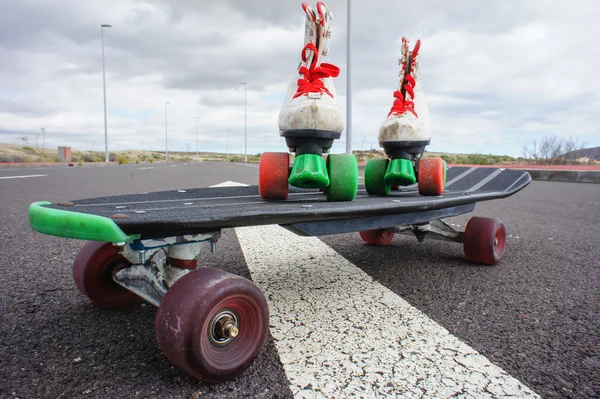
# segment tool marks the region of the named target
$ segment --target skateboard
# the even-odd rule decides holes
[[[77,254],[73,263],[73,276],[78,289],[98,306],[113,309],[127,307],[142,299],[158,307],[155,325],[158,346],[170,361],[201,381],[218,382],[231,379],[253,361],[261,350],[268,333],[269,315],[266,299],[257,286],[247,279],[213,268],[198,267],[201,248],[206,245],[214,252],[222,229],[246,226],[277,224],[301,236],[313,236],[357,232],[367,245],[388,245],[396,233],[415,235],[420,242],[427,237],[462,242],[466,259],[476,263],[494,265],[502,258],[506,244],[506,229],[500,220],[478,217],[471,218],[463,231],[457,231],[441,219],[473,211],[477,202],[509,197],[527,186],[532,179],[526,171],[492,168],[451,167],[447,170],[445,190],[440,196],[420,196],[417,185],[403,187],[384,196],[369,195],[364,187],[359,187],[355,201],[330,202],[320,190],[291,188],[287,200],[269,201],[261,199],[258,186],[200,188],[106,197],[54,203],[37,201],[29,206],[30,228],[45,234],[88,241]]]

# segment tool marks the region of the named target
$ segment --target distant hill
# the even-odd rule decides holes
[[[570,159],[575,159],[585,157],[590,159],[591,160],[600,161],[600,147],[595,147],[591,148],[573,151],[565,154],[565,158]]]

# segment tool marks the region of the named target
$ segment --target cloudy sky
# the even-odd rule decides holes
[[[284,140],[279,137],[277,118],[288,83],[294,76],[303,45],[304,17],[300,0],[51,0],[0,0],[0,143],[21,143],[20,137],[28,136],[30,145],[45,126],[47,148],[65,144],[81,150],[104,150],[102,82],[101,23],[113,26],[104,30],[109,142],[110,150],[147,149],[165,150],[165,102],[169,100],[168,113],[169,150],[196,150],[196,117],[200,151],[226,151],[244,153],[244,90],[239,81],[247,81],[248,153],[285,150]],[[520,157],[523,145],[545,136],[577,137],[589,146],[600,146],[600,22],[600,3],[596,0],[505,0],[501,1],[455,0],[402,1],[394,0],[352,0],[353,149],[377,148],[377,130],[389,111],[397,84],[401,37],[422,40],[421,73],[433,125],[432,151],[506,154]],[[343,110],[346,102],[346,0],[326,1],[334,14],[328,61],[340,67],[342,71],[335,84]],[[333,148],[333,152],[345,152],[345,133]]]

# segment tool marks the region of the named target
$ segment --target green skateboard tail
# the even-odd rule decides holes
[[[139,238],[139,235],[126,235],[111,219],[101,216],[59,210],[46,207],[51,202],[36,202],[31,205],[29,209],[29,221],[32,229],[41,233],[61,237],[97,241],[119,243],[132,241]]]

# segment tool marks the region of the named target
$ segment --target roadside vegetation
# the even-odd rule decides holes
[[[434,152],[425,152],[423,157],[440,157],[450,164],[495,165],[593,163],[593,160],[581,156],[583,149],[583,143],[579,143],[579,139],[566,139],[553,136],[542,138],[539,142],[535,140],[530,144],[523,147],[523,157],[513,157],[506,155],[480,154],[454,154]],[[30,145],[28,141],[24,140],[25,145],[5,144],[0,144],[0,163],[59,162],[57,149],[45,149]],[[169,152],[169,162],[244,162],[244,154],[230,154],[207,152],[200,152],[198,157],[195,152],[177,152]],[[129,151],[110,152],[108,161],[123,164],[145,164],[159,162],[165,162],[165,152],[149,151]],[[71,164],[102,163],[105,159],[104,151],[88,151],[72,150]],[[385,153],[380,149],[372,149],[363,151],[352,151],[358,162],[365,162],[371,159],[385,158]],[[260,161],[261,153],[248,154],[248,162],[256,163]]]
[[[583,154],[586,143],[580,142],[579,138],[561,138],[554,135],[544,137],[540,140],[535,140],[523,147],[523,154],[525,158],[535,164],[563,165],[566,164],[577,164],[594,163],[594,160],[587,157]]]
[[[57,149],[47,149],[37,148],[27,145],[4,144],[0,143],[0,163],[59,162],[58,153]],[[130,150],[126,151],[117,151],[109,153],[109,161],[121,164],[131,164],[165,162],[165,153],[154,151],[139,151]],[[227,162],[227,155],[223,153],[200,152],[198,158],[195,152],[175,151],[169,153],[169,162]],[[90,151],[72,150],[71,159],[71,163],[82,165],[86,163],[99,163],[105,161],[105,153],[102,151]],[[229,162],[244,162],[244,154],[229,154]],[[248,154],[248,162],[259,162],[261,154]]]

